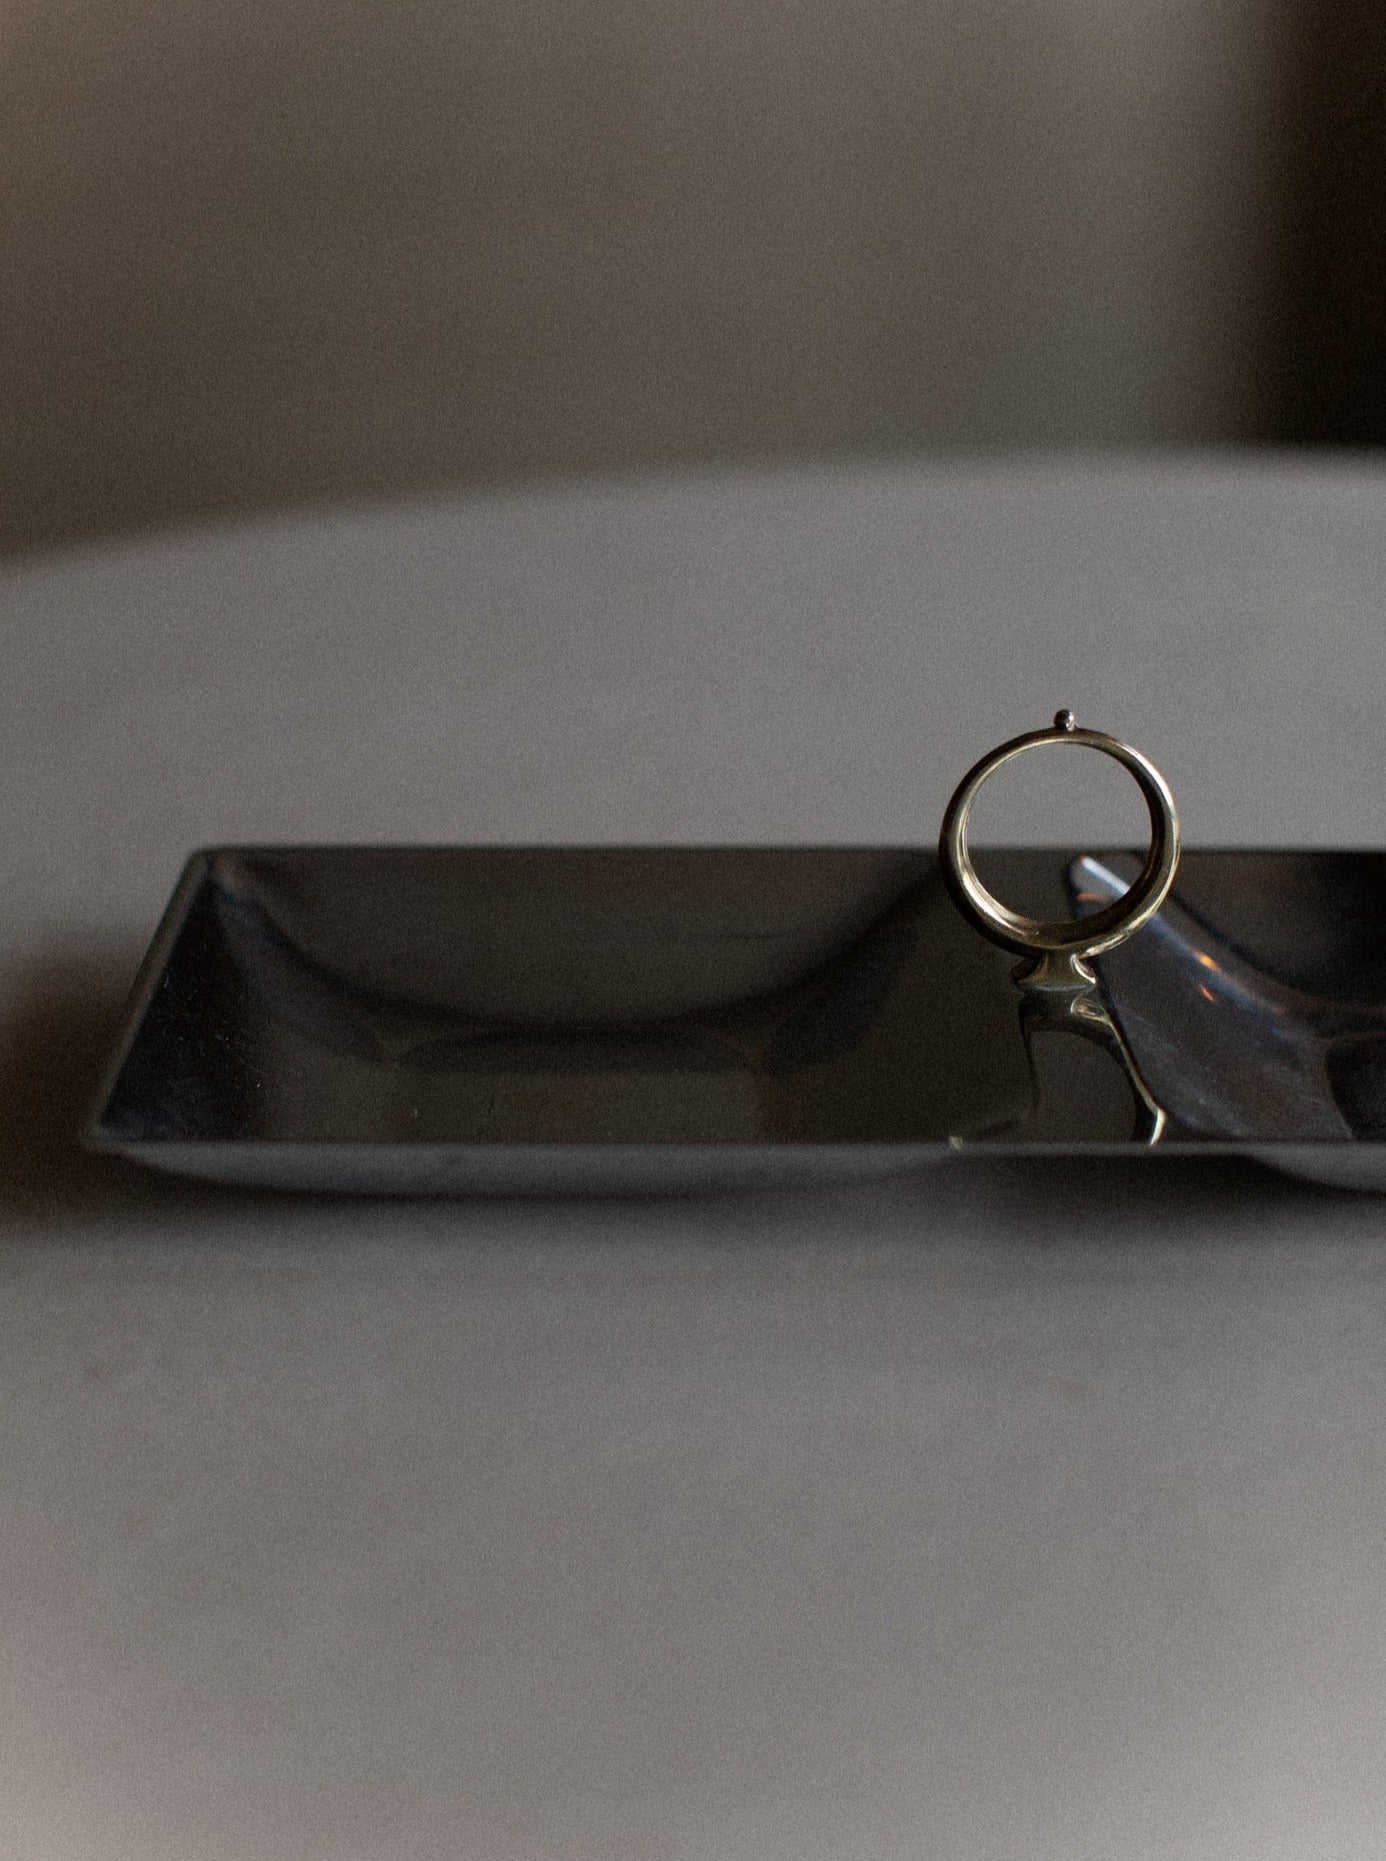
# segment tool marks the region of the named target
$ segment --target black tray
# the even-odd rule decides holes
[[[896,1172],[965,1152],[1243,1153],[1322,1182],[1386,1188],[1386,856],[1370,853],[1188,851],[1159,918],[1097,964],[1102,999],[1165,1122],[1157,1144],[1136,1141],[1132,1080],[1093,1042],[1022,1026],[1009,958],[976,937],[947,900],[932,853],[896,848],[335,848],[222,848],[191,859],[140,974],[113,1062],[84,1136],[95,1147],[196,1176],[287,1188],[427,1193],[663,1189],[799,1182]],[[1018,907],[1051,916],[1097,908],[1135,876],[1134,855],[1026,850],[977,856],[988,884]]]

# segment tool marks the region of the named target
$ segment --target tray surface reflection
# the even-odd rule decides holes
[[[933,854],[909,849],[246,848],[213,851],[191,860],[145,965],[87,1141],[158,1165],[220,1179],[302,1188],[419,1191],[670,1188],[812,1180],[900,1170],[967,1149],[1139,1151],[1160,1107],[1159,1149],[1241,1151],[1326,1180],[1386,1186],[1386,858],[1375,854],[1188,852],[1160,916],[1097,964],[1107,1044],[1022,1015],[1008,957],[976,936],[948,902]],[[1128,885],[1140,864],[1132,855],[1030,850],[978,855],[989,885],[1052,916],[1101,909]]]

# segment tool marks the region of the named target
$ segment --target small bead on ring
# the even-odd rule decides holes
[[[1159,909],[1172,885],[1179,859],[1179,824],[1172,793],[1158,769],[1137,750],[1106,734],[1077,728],[1071,711],[1058,712],[1052,728],[1022,735],[995,748],[966,774],[949,801],[941,827],[939,849],[942,874],[956,906],[985,938],[1028,959],[1016,972],[1016,981],[1033,988],[1070,989],[1091,987],[1096,978],[1084,959],[1115,947],[1144,925]],[[1151,844],[1141,873],[1123,897],[1093,915],[1077,920],[1037,921],[1009,909],[989,892],[978,877],[966,843],[969,814],[983,783],[998,769],[1027,750],[1047,744],[1069,744],[1096,749],[1122,764],[1133,775],[1146,801],[1151,827]]]

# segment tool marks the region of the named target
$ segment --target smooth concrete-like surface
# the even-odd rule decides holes
[[[1386,682],[1386,473],[1354,465],[1189,461],[699,479],[371,510],[55,556],[0,582],[0,760],[7,800],[0,879],[0,1847],[26,1861],[713,1860],[1358,1857],[1386,1848],[1386,1203],[1283,1181],[1248,1164],[946,1165],[903,1183],[710,1199],[387,1203],[219,1192],[73,1154],[68,1137],[133,965],[193,844],[278,840],[931,840],[952,781],[985,747],[1066,705],[1146,748],[1175,786],[1191,844],[1386,844],[1378,743]],[[988,834],[1039,843],[1106,826],[1108,784],[1046,789],[1047,775],[999,791]]]

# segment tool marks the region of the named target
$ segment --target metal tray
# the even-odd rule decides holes
[[[809,1182],[893,1173],[966,1152],[1125,1154],[1146,1151],[1246,1154],[1317,1181],[1386,1188],[1386,856],[1374,853],[1187,851],[1172,895],[1151,925],[1097,963],[1102,1000],[1139,1075],[1072,1031],[1024,1023],[1006,956],[980,939],[952,909],[932,853],[905,848],[293,848],[209,850],[190,860],[145,962],[84,1138],[92,1147],[205,1178],[305,1190],[424,1193],[664,1190]],[[1135,855],[1025,850],[977,856],[998,892],[1051,916],[1100,908],[1132,880]],[[1164,1109],[1158,1144],[1138,1140],[1140,1093]]]

